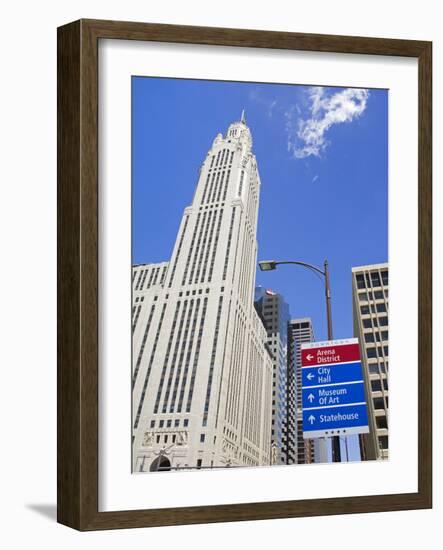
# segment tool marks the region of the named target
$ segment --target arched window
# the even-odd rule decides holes
[[[150,467],[150,471],[170,471],[171,469],[171,464],[168,458],[164,456],[158,456],[152,463]]]

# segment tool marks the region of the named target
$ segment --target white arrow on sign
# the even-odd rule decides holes
[[[305,357],[310,361],[315,357],[313,355],[309,354]]]
[[[310,402],[311,404],[312,402],[315,398],[315,396],[311,393],[308,397],[308,399]]]
[[[310,372],[307,376],[308,380],[312,380],[314,377],[315,376],[311,373]]]
[[[314,422],[316,418],[315,416],[311,415],[310,416],[308,419],[311,424],[311,426]]]

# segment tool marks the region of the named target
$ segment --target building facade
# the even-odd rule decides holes
[[[388,314],[389,306],[389,286],[388,263],[383,263],[352,268],[354,335],[359,338],[362,363],[365,380],[370,432],[360,436],[360,443],[362,460],[383,459],[388,458],[388,410],[389,332]]]
[[[288,385],[288,398],[289,414],[288,416],[291,420],[290,429],[295,434],[292,438],[296,444],[291,449],[294,462],[300,464],[307,464],[315,462],[315,445],[314,440],[308,439],[303,439],[302,393],[301,344],[315,341],[313,326],[310,318],[291,319],[288,325],[288,377],[290,381]]]
[[[288,410],[287,403],[287,327],[290,316],[288,304],[284,300],[283,296],[269,289],[257,287],[255,293],[255,307],[263,323],[267,333],[267,345],[273,361],[272,404],[271,436],[272,442],[272,463],[277,464],[288,464],[287,421]]]
[[[134,305],[133,332],[133,468],[135,472],[177,469],[268,465],[271,459],[272,360],[265,346],[267,339],[266,330],[254,307],[254,298],[257,246],[256,238],[260,183],[256,159],[252,151],[252,137],[243,115],[240,120],[230,125],[225,136],[217,135],[201,166],[192,204],[185,208],[170,262],[133,267],[133,301]]]

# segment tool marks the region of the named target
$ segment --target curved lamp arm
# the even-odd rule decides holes
[[[323,276],[326,276],[326,271],[319,268],[318,267],[308,263],[299,261],[278,261],[270,260],[268,261],[260,261],[259,266],[262,271],[268,271],[276,269],[276,265],[289,264],[298,265],[306,267],[315,271]]]

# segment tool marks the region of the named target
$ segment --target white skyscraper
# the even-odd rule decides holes
[[[387,459],[389,455],[388,443],[389,437],[388,427],[389,415],[389,308],[389,276],[388,263],[352,267],[353,310],[354,322],[354,333],[359,339],[363,370],[365,382],[370,432],[360,436],[362,460]]]
[[[136,472],[189,468],[267,465],[271,459],[272,362],[266,348],[266,331],[253,306],[257,250],[256,236],[260,183],[256,160],[252,152],[252,136],[242,113],[241,120],[230,125],[225,136],[217,135],[202,165],[192,204],[185,208],[170,262],[134,266],[133,272],[133,467]]]

